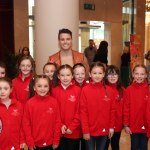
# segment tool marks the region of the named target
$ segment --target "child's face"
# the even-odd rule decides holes
[[[115,73],[111,73],[107,75],[108,82],[112,84],[116,84],[118,80],[119,77],[117,73],[113,72]]]
[[[98,83],[102,81],[104,77],[105,73],[104,74],[103,68],[98,66],[99,67],[94,67],[89,74],[92,79],[92,80],[94,83]]]
[[[26,59],[24,60],[22,60],[20,64],[19,69],[20,69],[23,76],[29,76],[31,72],[32,68],[32,65],[30,60]]]
[[[44,69],[44,74],[48,76],[51,81],[53,79],[53,75],[56,70],[55,66],[53,65],[46,65]]]
[[[5,68],[0,67],[0,78],[5,77]]]
[[[9,100],[9,97],[12,90],[8,82],[5,81],[1,81],[0,84],[0,99],[3,101]]]
[[[85,68],[83,67],[78,67],[74,69],[74,77],[77,83],[78,82],[80,84],[82,84],[85,79]]]
[[[61,70],[60,71],[58,77],[60,80],[62,85],[66,87],[68,87],[70,84],[72,80],[73,76],[71,71],[69,71],[71,70],[66,68]]]
[[[145,68],[141,67],[136,67],[132,75],[135,82],[140,83],[144,82],[147,77],[147,74]]]
[[[34,89],[39,96],[46,96],[49,91],[49,83],[47,79],[46,79],[41,78],[37,79],[37,81],[34,86]]]

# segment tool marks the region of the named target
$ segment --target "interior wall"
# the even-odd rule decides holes
[[[122,2],[121,0],[117,0],[113,1],[108,0],[102,1],[104,0],[99,0],[89,1],[81,0],[79,1],[80,3],[79,20],[88,20],[99,21],[103,21],[112,24],[108,27],[106,24],[105,29],[106,29],[104,35],[105,33],[105,40],[107,40],[109,44],[109,62],[107,63],[117,65],[119,68],[120,64],[120,59],[122,52]],[[94,2],[95,4],[95,10],[85,10],[84,7],[84,3],[87,2]]]
[[[15,49],[16,53],[25,46],[29,47],[29,33],[28,12],[28,0],[16,0],[12,1],[14,2],[14,39]]]

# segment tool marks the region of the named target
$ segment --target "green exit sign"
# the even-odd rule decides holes
[[[87,3],[84,4],[84,9],[87,10],[95,10],[95,4]]]

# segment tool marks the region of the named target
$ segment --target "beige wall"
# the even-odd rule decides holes
[[[16,54],[19,50],[19,49],[24,47],[25,46],[29,46],[29,39],[28,22],[28,0],[14,0],[14,38],[15,48]]]
[[[109,44],[109,64],[113,64],[118,66],[119,68],[120,64],[120,57],[122,53],[122,1],[120,0],[111,1],[109,0],[100,0],[90,1],[89,2],[96,2],[95,3],[95,11],[89,10],[84,10],[84,8],[83,6],[86,0],[80,0],[80,4],[79,19],[82,20],[86,20],[103,21],[108,23],[112,23],[109,26],[105,25],[105,40],[107,40]],[[88,3],[88,0],[86,1]]]

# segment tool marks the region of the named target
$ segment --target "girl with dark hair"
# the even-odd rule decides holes
[[[0,63],[0,78],[7,76],[6,75],[6,67],[5,63],[1,62]]]
[[[30,81],[34,75],[35,74],[34,67],[34,63],[33,59],[29,56],[25,56],[21,58],[18,65],[19,71],[19,75],[12,81],[13,85],[12,97],[16,98],[18,100],[23,104],[25,104],[29,97],[29,85]]]
[[[60,136],[60,117],[59,110],[56,99],[49,95],[50,88],[50,84],[48,76],[44,75],[37,75],[34,79],[32,89],[34,89],[34,94],[33,94],[33,90],[30,91],[33,95],[27,103],[25,105],[24,110],[23,123],[23,127],[26,139],[27,145],[29,148],[29,150],[35,150],[33,149],[40,150],[52,150],[57,148],[59,144]]]
[[[119,69],[115,66],[113,65],[111,65],[107,67],[105,75],[105,81],[106,85],[107,85],[112,88],[113,92],[114,92],[115,100],[116,111],[115,112],[115,123],[114,134],[112,138],[110,140],[108,137],[107,143],[105,149],[106,150],[108,150],[109,144],[110,142],[111,144],[112,150],[117,150],[121,149],[119,147],[119,142],[121,134],[121,132],[123,128],[123,98],[124,88],[121,86],[120,73]]]
[[[91,81],[87,86],[83,87],[80,98],[80,113],[82,129],[83,133],[83,137],[86,141],[86,144],[87,150],[104,150],[107,139],[107,135],[110,139],[112,137],[114,132],[115,114],[115,104],[114,95],[112,89],[104,83],[105,68],[103,64],[99,62],[96,62],[91,65],[90,69],[90,73]]]
[[[60,66],[58,70],[58,77],[60,81],[58,86],[57,87],[53,89],[53,94],[56,99],[57,99],[60,111],[61,119],[61,125],[62,123],[61,130],[62,134],[61,141],[59,149],[62,150],[79,150],[79,146],[80,140],[82,136],[80,121],[79,112],[79,98],[81,89],[77,86],[75,84],[73,80],[73,70],[71,66],[67,64]]]

